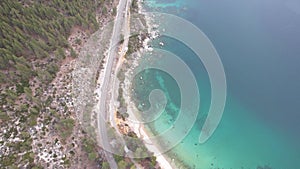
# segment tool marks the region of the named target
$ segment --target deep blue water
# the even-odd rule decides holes
[[[221,123],[212,137],[206,143],[201,145],[197,144],[199,133],[199,129],[196,125],[186,138],[173,151],[178,157],[191,167],[204,169],[209,168],[253,168],[266,165],[275,169],[295,169],[300,168],[300,69],[300,1],[292,0],[263,0],[241,1],[234,0],[214,1],[201,0],[173,1],[154,1],[146,0],[152,10],[165,12],[181,16],[194,24],[206,34],[212,42],[219,54],[224,66],[228,85],[228,92],[226,108]],[[201,106],[197,123],[201,125],[210,103],[210,91],[208,79],[204,68],[191,51],[175,40],[163,36],[160,40],[165,42],[165,49],[178,55],[188,64],[196,76],[201,91]],[[179,103],[176,92],[166,89],[175,87],[169,84],[170,80],[165,74],[157,72],[148,74],[149,82],[155,83],[148,90],[157,86],[166,90],[165,92],[171,92],[169,102]],[[156,126],[158,131],[165,128],[163,117],[152,125]],[[159,77],[165,79],[162,83],[154,82]],[[148,95],[140,91],[141,97]]]

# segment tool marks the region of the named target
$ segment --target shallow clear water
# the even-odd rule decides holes
[[[165,42],[164,49],[172,52],[181,57],[189,66],[196,76],[201,95],[201,105],[197,122],[184,140],[171,151],[192,168],[202,169],[213,168],[235,169],[240,168],[253,168],[266,165],[275,169],[295,169],[300,168],[300,110],[300,47],[300,2],[293,0],[284,1],[280,0],[272,1],[268,0],[264,1],[256,0],[247,2],[234,0],[218,1],[191,0],[183,1],[154,1],[146,0],[152,9],[171,13],[182,17],[193,23],[207,35],[216,47],[225,68],[228,86],[228,93],[226,106],[221,123],[211,138],[204,144],[198,144],[198,137],[210,104],[210,86],[208,77],[204,67],[192,51],[174,39],[163,37],[157,41]],[[135,98],[138,103],[146,103],[142,109],[147,109],[149,91],[156,88],[164,90],[168,99],[167,109],[158,120],[148,125],[155,128],[156,132],[162,132],[172,125],[178,112],[180,100],[178,89],[173,78],[162,72],[156,71],[142,72],[145,83],[134,82],[137,94]]]

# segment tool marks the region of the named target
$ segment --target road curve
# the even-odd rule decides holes
[[[116,17],[114,21],[114,25],[108,53],[107,57],[108,57],[106,64],[106,68],[104,71],[104,79],[103,84],[101,84],[100,90],[101,92],[100,97],[99,112],[97,112],[98,120],[99,139],[100,143],[105,151],[105,155],[111,169],[117,169],[118,167],[116,163],[112,153],[108,150],[110,150],[110,145],[107,134],[107,125],[108,117],[107,112],[109,112],[107,109],[107,97],[109,93],[109,84],[113,67],[114,60],[118,57],[117,49],[117,45],[120,41],[124,19],[123,11],[124,12],[125,10],[126,13],[126,8],[127,0],[120,0],[117,9]]]

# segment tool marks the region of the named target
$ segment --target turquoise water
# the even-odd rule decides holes
[[[255,0],[250,2],[229,0],[216,2],[200,0],[174,1],[151,1],[150,8],[158,11],[162,11],[180,16],[188,20],[197,26],[208,36],[215,46],[221,58],[226,72],[228,87],[228,93],[226,106],[221,123],[211,138],[204,144],[198,144],[198,138],[210,104],[210,84],[205,68],[190,49],[173,39],[166,37],[157,40],[165,43],[164,49],[173,52],[186,62],[196,76],[201,95],[201,105],[196,123],[186,138],[169,153],[174,154],[187,165],[191,168],[204,169],[214,168],[235,169],[254,169],[260,166],[268,166],[274,169],[296,169],[300,168],[300,87],[300,18],[300,2],[293,0],[284,1],[278,0],[272,1],[268,0],[264,1]],[[170,127],[176,118],[180,108],[180,98],[178,87],[173,79],[163,72],[152,70],[141,73],[145,83],[135,81],[135,97],[137,104],[143,110],[149,108],[148,96],[151,90],[158,88],[165,92],[168,102],[165,112],[155,121],[149,124],[158,133],[165,131]],[[152,46],[157,46],[155,41]],[[141,106],[142,102],[146,104]]]

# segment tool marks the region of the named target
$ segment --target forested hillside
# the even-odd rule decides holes
[[[1,35],[0,44],[0,69],[8,71],[2,71],[0,77],[0,82],[21,83],[26,86],[29,77],[34,76],[39,76],[39,69],[40,65],[31,65],[32,61],[45,59],[59,61],[65,57],[63,48],[68,48],[67,38],[70,34],[70,30],[75,26],[79,26],[83,29],[93,32],[97,29],[98,25],[95,14],[97,9],[101,8],[101,2],[90,0],[84,0],[66,1],[60,0],[46,1],[48,0],[30,1],[2,0],[0,3],[0,37]],[[45,69],[51,76],[57,69],[55,65],[52,65]],[[47,81],[51,81],[51,77],[50,79],[44,79]]]
[[[71,57],[76,58],[77,53],[69,44],[68,39],[74,29],[84,32],[87,36],[96,31],[101,23],[97,22],[96,15],[104,18],[113,15],[114,11],[112,0],[0,0],[0,128],[0,168],[40,168],[51,167],[56,168],[62,166],[72,166],[72,160],[78,163],[82,163],[78,158],[87,154],[87,160],[94,161],[97,156],[93,141],[89,140],[79,141],[75,141],[75,137],[69,138],[76,129],[73,129],[78,125],[74,118],[70,118],[72,113],[66,103],[70,97],[61,91],[66,89],[63,83],[58,88],[50,84],[57,75],[62,63],[66,57]],[[38,157],[44,154],[44,149],[48,151],[47,158],[52,160],[44,163],[40,163],[41,159]],[[57,147],[58,143],[63,144],[71,144],[60,148],[55,149],[50,147]],[[67,151],[69,154],[59,156],[58,152],[64,154]],[[77,39],[77,43],[81,44],[81,39]],[[70,79],[68,74],[64,79]],[[80,147],[75,149],[69,146]],[[81,153],[81,149],[86,152]],[[49,163],[54,166],[48,166]],[[69,142],[65,140],[73,140]]]

